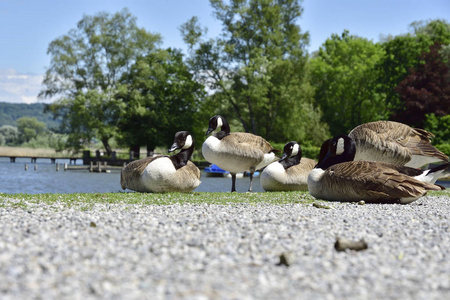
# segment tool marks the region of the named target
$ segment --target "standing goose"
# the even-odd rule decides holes
[[[409,167],[418,168],[429,163],[442,162],[448,162],[448,156],[441,152],[432,145],[430,141],[435,135],[422,129],[416,129],[401,123],[390,121],[377,121],[360,125],[354,128],[348,135],[356,142],[356,151],[355,160],[383,161],[398,165],[404,165]]]
[[[367,202],[410,203],[423,196],[430,190],[441,190],[445,188],[434,184],[438,178],[448,176],[449,162],[428,170],[422,170],[383,162],[365,161],[353,161],[356,151],[355,142],[345,134],[334,138],[330,141],[327,155],[310,173],[308,177],[308,189],[311,195],[317,198],[333,201],[358,201],[363,200]]]
[[[169,151],[170,152],[181,149],[179,153],[172,156],[161,155],[153,157],[148,157],[128,163],[121,172],[121,185],[123,189],[128,189],[140,192],[153,192],[157,193],[170,192],[188,192],[192,191],[200,185],[200,170],[189,160],[194,150],[194,142],[192,137],[188,131],[180,131],[175,134],[174,142]]]
[[[232,176],[232,192],[236,191],[235,187],[236,173],[250,171],[250,180],[249,193],[252,189],[253,173],[257,170],[266,166],[277,159],[274,152],[277,152],[278,150],[273,149],[269,142],[259,136],[250,133],[236,132],[230,133],[230,128],[226,119],[219,115],[216,115],[209,120],[209,127],[205,135],[207,136],[213,131],[220,128],[220,131],[215,133],[206,139],[202,147],[202,153],[207,161],[218,166],[222,169],[229,171]]]
[[[315,160],[307,158],[302,158],[302,151],[300,146],[296,141],[292,141],[285,144],[282,157],[278,162],[274,162],[268,165],[263,171],[260,179],[263,189],[267,191],[291,191],[300,190],[307,191],[307,180],[309,173],[317,163]]]

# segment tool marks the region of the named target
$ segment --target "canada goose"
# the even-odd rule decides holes
[[[430,141],[435,135],[422,129],[417,129],[401,123],[390,121],[377,121],[360,125],[354,128],[348,135],[356,142],[356,150],[355,161],[362,160],[389,162],[398,165],[404,165],[409,167],[418,168],[429,163],[440,162],[448,162],[448,156],[441,152],[431,145]]]
[[[257,170],[266,166],[277,159],[274,152],[280,151],[273,149],[269,142],[259,136],[250,133],[236,132],[230,133],[230,128],[226,119],[220,115],[216,115],[209,120],[209,127],[205,135],[206,137],[213,131],[220,128],[220,131],[213,134],[204,141],[202,148],[202,153],[207,161],[218,166],[222,169],[229,171],[232,176],[232,192],[236,191],[235,187],[236,173],[250,171],[250,180],[249,193],[252,189],[253,173]]]
[[[261,184],[264,190],[269,191],[284,191],[307,190],[307,180],[309,172],[313,169],[317,162],[312,159],[302,157],[302,151],[300,146],[296,141],[292,141],[285,144],[283,155],[279,161],[269,164],[263,171],[260,178]]]
[[[317,198],[334,201],[358,201],[363,200],[367,202],[410,203],[423,196],[430,190],[441,190],[445,188],[434,184],[438,178],[448,176],[450,163],[445,163],[432,169],[422,170],[383,162],[365,161],[353,161],[356,151],[356,146],[354,141],[345,134],[334,138],[330,141],[327,155],[310,173],[308,177],[308,189],[311,195]]]
[[[153,157],[149,157],[131,162],[125,166],[121,172],[121,185],[123,189],[128,189],[140,192],[154,192],[158,193],[169,192],[189,192],[198,187],[200,183],[200,170],[189,160],[194,150],[194,142],[192,137],[188,131],[180,131],[175,134],[174,142],[168,152],[172,152],[178,149],[182,149],[178,154],[171,156],[161,155]]]

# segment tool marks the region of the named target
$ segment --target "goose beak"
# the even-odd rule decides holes
[[[176,142],[174,143],[173,144],[169,149],[168,152],[172,152],[180,148]]]
[[[279,163],[280,162],[286,159],[288,156],[286,153],[283,153],[282,157],[279,159]]]
[[[205,134],[205,136],[207,136],[212,132],[215,130],[213,128],[209,127]]]

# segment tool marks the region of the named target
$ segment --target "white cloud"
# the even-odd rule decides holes
[[[24,103],[49,102],[49,101],[38,100],[37,97],[42,88],[43,73],[39,75],[33,74],[23,74],[19,73],[14,69],[0,69],[0,102],[20,103]]]

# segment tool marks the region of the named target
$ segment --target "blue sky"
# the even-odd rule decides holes
[[[46,0],[0,0],[0,102],[31,103],[38,101],[36,97],[41,88],[42,76],[49,64],[50,58],[46,53],[49,42],[73,29],[84,14],[93,15],[101,11],[115,13],[126,6],[136,18],[138,25],[153,33],[161,33],[164,42],[163,47],[185,48],[178,27],[193,16],[197,16],[201,24],[209,29],[208,36],[213,38],[221,31],[221,25],[212,15],[212,9],[208,0]],[[305,0],[301,3],[305,11],[298,22],[302,30],[310,32],[310,52],[317,50],[324,41],[334,33],[340,34],[345,28],[353,34],[378,42],[381,36],[407,34],[410,22],[440,18],[450,22],[450,0]]]

